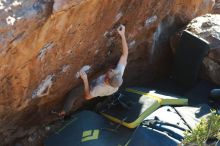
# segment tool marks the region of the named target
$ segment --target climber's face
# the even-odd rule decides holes
[[[114,75],[114,70],[113,69],[109,69],[105,75],[105,83],[109,84],[109,82],[110,78]]]
[[[108,78],[112,78],[115,74],[115,70],[113,69],[109,69],[107,73]]]

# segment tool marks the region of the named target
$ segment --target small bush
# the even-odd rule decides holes
[[[185,145],[192,145],[204,146],[206,143],[208,139],[216,139],[220,140],[220,116],[216,111],[212,111],[210,115],[209,115],[205,118],[201,119],[200,123],[198,124],[196,128],[191,131],[189,131],[185,132],[185,138],[182,143]]]

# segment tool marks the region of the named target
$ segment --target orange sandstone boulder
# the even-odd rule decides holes
[[[194,18],[212,11],[214,0],[110,0],[22,0],[18,1],[8,0],[0,1],[0,137],[1,145],[10,144],[16,139],[29,134],[34,127],[39,126],[52,120],[50,113],[51,109],[59,109],[62,105],[64,95],[72,88],[77,86],[81,81],[76,76],[77,71],[84,67],[89,71],[89,80],[94,76],[99,74],[110,66],[115,65],[119,57],[121,48],[120,39],[114,29],[121,23],[126,25],[126,33],[129,46],[129,60],[125,75],[124,84],[131,85],[142,85],[147,82],[166,74],[169,69],[171,54],[168,40],[171,35]],[[47,91],[49,94],[44,96]]]

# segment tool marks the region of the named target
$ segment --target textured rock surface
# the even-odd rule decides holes
[[[116,63],[120,51],[120,42],[114,28],[120,23],[125,24],[127,29],[127,35],[129,46],[129,61],[125,76],[125,84],[139,85],[163,74],[169,69],[168,65],[170,60],[171,51],[168,46],[168,39],[170,35],[178,29],[186,24],[193,18],[211,11],[213,4],[213,0],[140,0],[36,0],[20,0],[16,1],[12,0],[1,0],[0,3],[0,127],[0,140],[2,144],[12,142],[15,138],[22,137],[29,134],[33,125],[40,125],[51,120],[49,113],[50,110],[55,109],[62,105],[63,97],[70,89],[78,85],[80,80],[75,77],[77,71],[83,67],[89,70],[91,76],[95,75],[110,65]],[[48,86],[52,86],[48,96],[39,97],[48,91]]]
[[[203,61],[203,67],[202,69],[203,77],[207,78],[211,80],[216,84],[220,84],[220,15],[218,14],[206,14],[208,15],[201,16],[194,19],[189,23],[185,29],[192,32],[210,43],[210,50],[208,56],[205,57]],[[181,36],[182,31],[181,31],[172,36],[171,39],[171,47],[175,54],[175,50],[178,45],[180,36]]]
[[[208,56],[204,59],[203,63],[205,67],[205,71],[209,78],[214,82],[218,84],[220,84],[220,15],[218,14],[207,14],[207,15],[200,17],[197,18],[191,21],[189,25],[187,26],[187,30],[188,30],[196,34],[202,38],[206,40],[210,43],[210,49],[211,49]]]
[[[213,8],[213,13],[218,14],[220,14],[220,0],[215,0],[215,4]]]

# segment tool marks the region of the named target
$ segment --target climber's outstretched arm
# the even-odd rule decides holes
[[[85,92],[84,98],[87,100],[91,99],[92,97],[90,93],[89,83],[88,80],[87,75],[84,71],[80,71],[80,76],[83,81],[84,85],[84,94]]]
[[[128,47],[125,35],[125,26],[124,25],[120,25],[118,29],[117,30],[120,36],[121,36],[122,42],[122,54],[118,63],[118,64],[122,64],[126,66],[127,65],[128,51]]]

